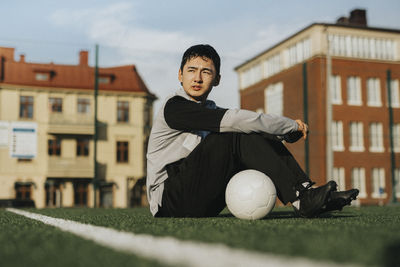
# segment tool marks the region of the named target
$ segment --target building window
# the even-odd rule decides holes
[[[363,126],[362,122],[351,122],[350,125],[350,151],[356,152],[360,152],[364,151],[363,132]]]
[[[270,57],[264,61],[264,78],[267,78],[281,71],[280,54],[273,55],[275,56]]]
[[[257,63],[242,72],[240,76],[240,82],[241,88],[245,88],[258,82],[263,78],[263,74],[262,65],[263,64]]]
[[[394,108],[399,108],[400,106],[400,101],[399,84],[399,80],[391,80],[390,84],[391,98],[391,106]]]
[[[117,121],[120,122],[129,122],[129,102],[127,101],[118,101],[117,104]]]
[[[29,119],[33,118],[33,96],[20,96],[20,118],[29,118]]]
[[[77,206],[87,206],[88,194],[88,183],[86,182],[75,182],[74,185],[74,205]]]
[[[392,126],[393,142],[393,148],[394,152],[400,152],[400,123],[396,123]]]
[[[396,168],[395,171],[395,186],[396,198],[400,198],[400,168]]]
[[[332,147],[334,151],[344,151],[343,138],[343,125],[341,121],[333,121],[332,124]]]
[[[365,172],[365,169],[363,168],[353,168],[352,171],[352,188],[355,188],[359,190],[359,198],[366,198],[367,194],[366,193]]]
[[[345,171],[343,167],[339,167],[341,168],[333,168],[333,180],[337,183],[339,192],[340,191],[344,191],[346,189],[345,180]]]
[[[36,73],[35,76],[35,80],[38,81],[48,81],[50,78],[50,73]]]
[[[100,207],[107,208],[112,208],[113,206],[113,185],[111,184],[108,184],[100,186]]]
[[[76,153],[77,156],[88,156],[89,154],[89,139],[87,138],[78,138],[76,141],[77,144]]]
[[[267,114],[270,114],[283,115],[283,84],[284,83],[280,82],[278,83],[269,85],[265,90],[264,92],[265,100],[265,109]]]
[[[130,154],[128,152],[129,148],[129,143],[124,141],[117,141],[117,162],[120,163],[127,163],[129,160],[128,155]]]
[[[49,107],[51,112],[62,112],[62,98],[55,98],[51,97],[50,99],[49,97]]]
[[[111,77],[107,77],[109,76],[105,77],[98,77],[98,80],[99,84],[109,84],[111,81]]]
[[[383,128],[382,123],[378,123],[376,122],[370,124],[369,135],[370,133],[370,146],[369,150],[372,152],[384,152],[383,139]]]
[[[339,75],[335,75],[330,77],[330,88],[332,100],[332,104],[336,104],[338,105],[342,104],[341,84],[341,79]]]
[[[380,80],[377,78],[371,78],[367,79],[367,93],[368,99],[367,103],[369,107],[370,106],[378,107],[382,106],[381,97]]]
[[[385,188],[385,172],[383,168],[373,168],[372,171],[372,197],[375,198],[382,198],[386,197]]]
[[[310,38],[307,38],[300,41],[288,48],[289,60],[289,67],[294,65],[305,60],[310,57],[311,53],[311,45]]]
[[[348,99],[347,101],[348,105],[355,105],[359,106],[362,105],[362,101],[361,86],[360,77],[350,76],[352,77],[348,77],[347,82],[347,95]]]
[[[375,38],[363,37],[348,35],[338,35],[329,35],[329,43],[330,51],[333,55],[342,56],[377,59],[392,60],[396,59],[395,58],[395,41],[388,39],[379,39]]]
[[[16,199],[19,200],[31,200],[32,194],[32,186],[31,184],[17,183],[15,185]]]
[[[51,156],[60,156],[61,154],[61,140],[57,138],[55,139],[49,139],[48,142],[48,155]]]
[[[146,183],[145,179],[140,179],[138,180],[137,180],[133,187],[130,191],[128,196],[130,205],[130,207],[139,207],[147,204],[144,203],[148,202],[145,200],[146,192]]]
[[[78,98],[77,106],[78,110],[77,109],[78,113],[86,114],[89,114],[90,112],[90,100],[88,99],[82,98]]]
[[[62,195],[61,188],[60,184],[53,181],[49,182],[46,182],[45,186],[46,196],[46,206],[49,207],[61,207],[62,205],[61,201],[62,199]]]

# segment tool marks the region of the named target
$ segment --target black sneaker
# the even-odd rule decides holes
[[[343,207],[351,204],[351,201],[356,199],[359,193],[359,189],[349,189],[351,190],[343,191],[339,191],[331,192],[330,195],[329,199],[325,207],[323,207],[322,212],[327,212],[337,210],[341,211]]]
[[[309,218],[317,216],[321,213],[323,208],[327,203],[332,191],[336,191],[337,185],[335,181],[329,181],[328,183],[322,186],[315,188],[306,188],[299,192],[300,208],[298,209],[294,207],[296,214],[302,217]]]

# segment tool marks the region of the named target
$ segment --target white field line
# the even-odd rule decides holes
[[[337,264],[313,261],[301,258],[289,258],[281,257],[265,253],[253,252],[228,247],[222,244],[211,244],[189,241],[183,241],[170,237],[157,237],[149,235],[118,231],[113,229],[56,218],[11,208],[6,209],[6,210],[44,223],[58,228],[63,231],[72,233],[78,236],[94,242],[103,246],[116,250],[135,254],[135,255],[155,260],[170,265],[180,265],[193,267],[202,266],[212,267],[213,266],[244,266],[271,266],[275,267],[288,266],[305,267],[336,266],[334,267],[345,266],[342,264]]]

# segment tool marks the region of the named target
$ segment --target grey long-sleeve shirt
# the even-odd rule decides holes
[[[165,166],[188,156],[191,152],[201,141],[201,132],[241,132],[245,133],[258,132],[262,132],[284,137],[298,130],[298,125],[294,120],[281,116],[269,114],[262,114],[246,110],[238,109],[223,109],[216,107],[213,101],[208,100],[203,103],[197,102],[191,99],[186,93],[182,87],[173,95],[167,99],[161,108],[154,121],[149,140],[147,155],[147,194],[150,205],[150,210],[153,215],[156,214],[161,203],[165,180],[169,178],[168,177]]]

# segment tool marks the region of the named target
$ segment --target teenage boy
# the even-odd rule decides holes
[[[299,216],[306,217],[315,217],[326,211],[341,210],[343,206],[348,205],[359,194],[357,189],[340,192],[336,191],[337,184],[331,180],[325,185],[315,188],[311,187],[314,183],[310,180],[281,141],[294,142],[302,138],[307,138],[308,127],[304,122],[270,114],[262,114],[240,109],[223,109],[207,98],[213,87],[220,83],[220,56],[210,45],[196,45],[191,47],[184,53],[178,75],[182,87],[166,100],[155,119],[149,139],[147,158],[147,190],[151,213],[157,217],[194,217],[217,216],[225,207],[225,189],[231,177],[238,172],[247,169],[254,169],[262,172],[269,176],[276,186],[278,198],[285,204],[290,202]]]

